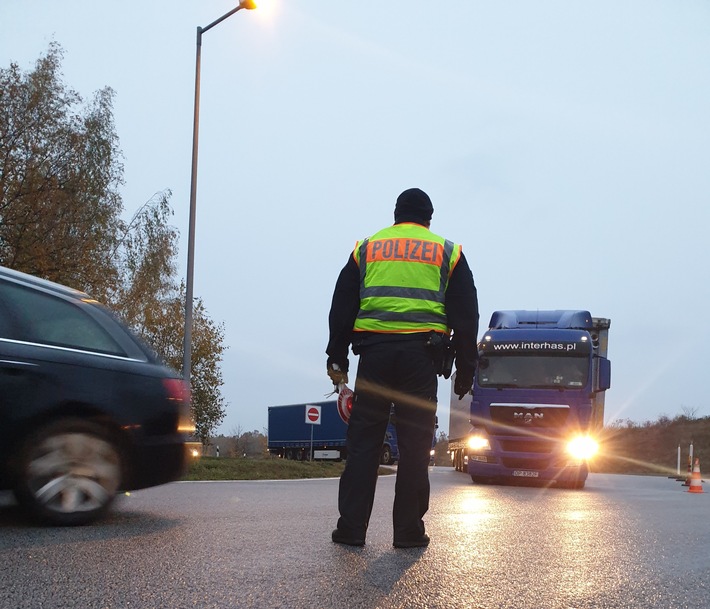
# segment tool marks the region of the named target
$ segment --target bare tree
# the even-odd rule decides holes
[[[697,407],[681,406],[681,410],[684,417],[688,420],[692,421],[697,419],[698,409]]]

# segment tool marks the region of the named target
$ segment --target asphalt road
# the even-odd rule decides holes
[[[336,520],[337,480],[214,482],[182,482],[139,491],[120,498],[109,518],[100,524],[78,528],[40,528],[27,525],[7,497],[0,498],[0,609],[78,608],[290,608],[389,608],[519,608],[710,608],[710,490],[705,482],[702,494],[689,494],[678,482],[664,478],[592,474],[584,491],[473,485],[467,476],[446,468],[431,469],[432,501],[425,523],[433,541],[427,549],[396,550],[391,545],[391,507],[394,489],[394,476],[381,477],[366,547],[350,548],[333,544],[329,539]]]

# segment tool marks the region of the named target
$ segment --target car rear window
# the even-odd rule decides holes
[[[3,320],[0,324],[0,337],[41,344],[66,347],[115,355],[125,355],[124,351],[100,324],[77,305],[58,297],[8,282],[0,282],[0,298]]]

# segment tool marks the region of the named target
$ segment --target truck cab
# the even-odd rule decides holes
[[[574,310],[536,311],[494,311],[488,328],[479,342],[479,363],[471,393],[460,400],[453,393],[451,400],[450,450],[455,469],[468,472],[474,482],[494,481],[531,480],[575,488],[583,488],[588,474],[588,463],[596,449],[595,433],[603,424],[603,397],[610,384],[610,364],[605,354],[610,320],[592,317],[588,311]]]

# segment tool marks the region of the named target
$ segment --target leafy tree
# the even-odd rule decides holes
[[[439,431],[436,438],[437,440],[435,447],[434,446],[435,454],[434,461],[436,465],[451,465],[451,459],[448,450],[448,435],[443,431]]]
[[[232,432],[232,436],[234,441],[234,456],[239,457],[263,457],[267,452],[268,441],[266,435],[256,430],[249,432],[242,432],[241,426],[237,426]]]
[[[202,300],[198,298],[193,305],[192,364],[192,405],[196,428],[196,435],[204,444],[208,443],[210,437],[223,420],[225,415],[226,405],[220,390],[223,380],[220,364],[224,350],[224,325],[215,323],[207,314]],[[173,301],[180,304],[181,313],[184,314],[183,304],[186,296],[184,285],[181,285],[181,297]]]
[[[225,348],[223,324],[217,324],[208,316],[201,299],[197,298],[193,306],[192,363],[191,385],[192,393],[192,410],[196,428],[195,435],[204,445],[208,444],[210,437],[223,420],[225,415],[225,402],[220,390],[223,384],[223,379],[220,365]],[[161,300],[159,304],[152,308],[139,332],[164,358],[169,365],[176,369],[180,369],[182,362],[182,341],[184,322],[185,287],[182,283],[179,290],[174,296]]]
[[[123,183],[122,158],[112,112],[114,93],[108,86],[95,94],[91,102],[85,105],[80,95],[62,83],[60,68],[64,51],[53,41],[32,72],[23,73],[16,64],[0,71],[0,264],[81,289],[107,303],[176,370],[181,370],[185,288],[175,280],[178,231],[170,225],[170,190],[159,193],[139,209],[128,224],[121,218],[123,204],[118,190]],[[204,444],[224,418],[225,406],[220,390],[223,383],[220,366],[224,349],[224,328],[210,319],[200,298],[194,303],[192,377],[193,412],[198,436]]]
[[[169,204],[171,192],[167,190],[155,195],[138,210],[129,223],[122,223],[115,260],[119,268],[119,278],[109,296],[108,301],[121,310],[124,316],[138,329],[154,326],[151,320],[155,308],[160,306],[161,301],[173,298],[177,294],[175,260],[177,253],[178,231],[169,224],[173,212]],[[145,300],[148,293],[152,298]]]
[[[168,224],[172,211],[169,205],[170,191],[165,191],[156,195],[140,209],[125,228],[119,250],[122,281],[115,293],[115,307],[140,336],[159,353],[168,364],[177,370],[181,370],[183,354],[184,306],[186,291],[184,283],[176,287],[174,258],[177,250],[177,231]],[[226,406],[221,391],[223,380],[220,365],[225,348],[223,324],[217,324],[209,317],[201,299],[196,297],[193,307],[193,356],[191,360],[192,407],[197,437],[206,446],[215,430],[224,419]]]
[[[98,92],[81,114],[75,110],[83,101],[78,94],[64,85],[59,77],[63,52],[57,43],[51,43],[47,55],[38,60],[34,72],[23,74],[15,63],[0,72],[0,260],[8,266],[74,286],[90,286],[96,296],[103,298],[118,276],[113,256],[116,249],[122,205],[118,189],[123,182],[123,169],[112,113],[113,91],[107,87]]]

